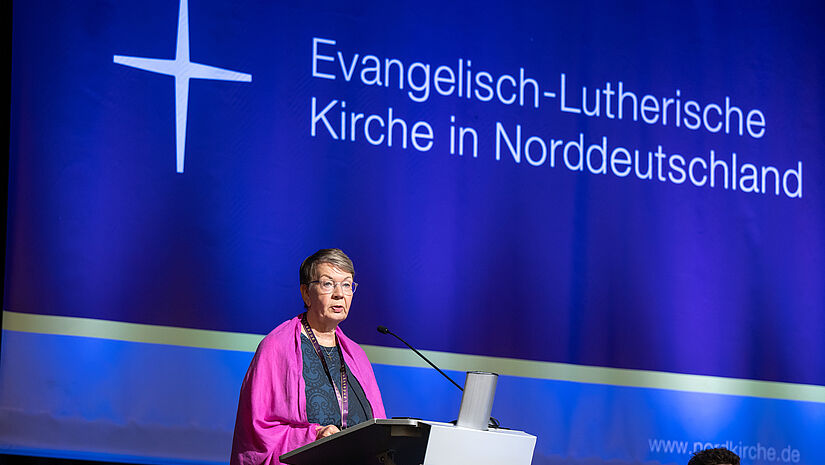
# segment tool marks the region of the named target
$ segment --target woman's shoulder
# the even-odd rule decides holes
[[[342,346],[352,354],[356,354],[366,359],[366,354],[359,344],[354,341],[345,335],[342,329],[338,326],[336,334],[339,339],[342,343]]]
[[[263,338],[259,344],[258,352],[264,352],[277,351],[281,349],[293,346],[300,322],[300,317],[295,317],[285,321],[279,325]]]

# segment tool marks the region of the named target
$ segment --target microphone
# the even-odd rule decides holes
[[[465,390],[445,373],[426,357],[399,336],[391,331],[384,326],[380,325],[377,328],[378,332],[391,335],[398,339],[413,351],[420,357],[447,379],[460,390],[463,392]]]
[[[399,336],[391,331],[386,327],[382,325],[378,325],[377,331],[383,334],[388,334],[393,336],[399,340],[416,353],[420,357],[447,379],[460,390],[463,392],[464,389],[426,357],[404,340]],[[491,416],[490,419],[490,426],[496,428],[501,428],[500,423],[497,419]],[[457,424],[457,420],[452,422],[453,424]]]

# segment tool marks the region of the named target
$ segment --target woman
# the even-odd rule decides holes
[[[363,350],[343,333],[338,325],[346,319],[357,283],[353,282],[354,268],[351,260],[340,249],[322,249],[304,260],[300,268],[300,290],[306,312],[281,324],[261,341],[244,379],[241,390],[232,448],[231,465],[279,464],[280,455],[318,439],[334,434],[342,429],[372,418],[385,418],[382,400],[371,366]]]

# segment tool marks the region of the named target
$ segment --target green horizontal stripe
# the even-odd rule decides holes
[[[59,316],[51,316],[13,312],[5,310],[3,314],[3,329],[8,330],[44,334],[74,336],[136,342],[236,351],[254,352],[259,342],[263,339],[262,335],[150,325],[84,318]]]
[[[443,369],[462,372],[471,370],[488,371],[510,376],[620,386],[779,399],[825,403],[825,386],[753,380],[641,370],[611,368],[432,351],[422,350],[424,354]],[[33,333],[84,337],[212,349],[254,352],[263,335],[161,326],[72,317],[40,315],[3,311],[3,329],[7,330]],[[371,361],[377,364],[429,368],[427,364],[408,349],[363,345]]]

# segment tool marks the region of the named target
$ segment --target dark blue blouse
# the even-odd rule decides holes
[[[309,422],[324,425],[333,424],[341,428],[341,410],[330,380],[308,337],[301,334],[301,344],[303,364],[303,376],[305,383],[306,411]],[[372,418],[372,413],[371,409],[360,384],[347,366],[348,392],[348,414],[347,427],[352,426]],[[337,388],[341,390],[340,367],[341,361],[337,347],[333,350],[321,346],[322,352],[326,358],[327,365]]]

